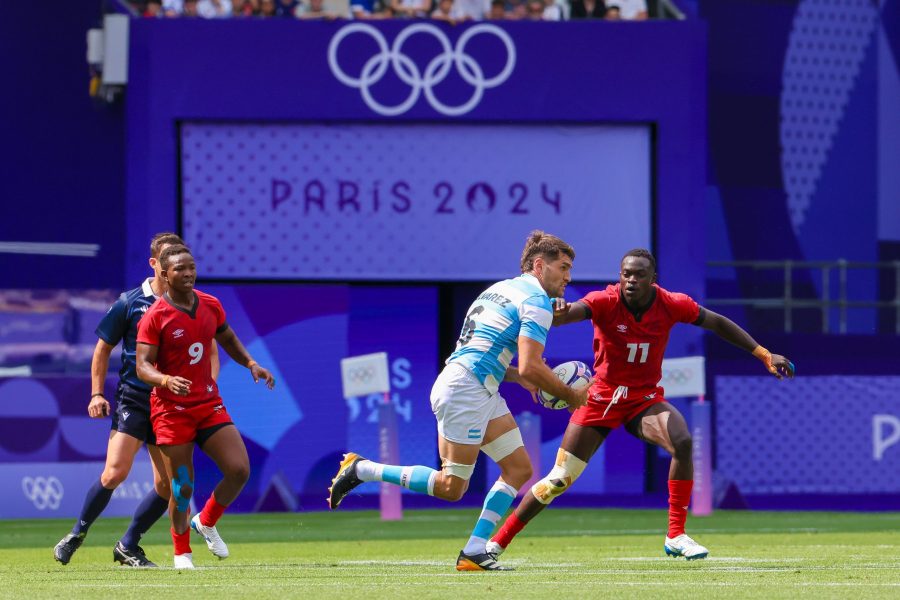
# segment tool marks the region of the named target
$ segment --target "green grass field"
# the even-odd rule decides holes
[[[689,518],[689,533],[711,550],[710,558],[698,562],[667,558],[662,552],[664,511],[588,510],[551,509],[531,524],[502,558],[517,571],[505,573],[457,573],[452,566],[478,512],[474,509],[407,511],[403,521],[382,523],[375,512],[226,515],[218,526],[231,551],[230,559],[219,562],[196,535],[192,541],[196,571],[171,570],[171,546],[167,527],[159,523],[142,542],[149,557],[166,568],[149,570],[128,569],[112,563],[111,548],[126,525],[125,519],[100,519],[68,567],[54,562],[51,549],[71,525],[71,521],[0,521],[0,598],[165,598],[167,593],[182,598],[415,598],[421,600],[432,598],[752,598],[900,598],[900,514],[719,512],[708,518]]]

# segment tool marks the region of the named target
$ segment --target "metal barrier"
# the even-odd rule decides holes
[[[900,261],[882,262],[853,262],[845,260],[827,261],[787,261],[713,261],[706,263],[710,267],[748,268],[755,270],[781,270],[783,274],[783,295],[779,297],[759,298],[721,298],[707,299],[706,304],[712,306],[742,306],[759,309],[779,309],[784,311],[784,331],[790,333],[793,328],[793,310],[801,308],[816,308],[821,310],[823,333],[832,333],[830,311],[834,308],[838,308],[838,333],[847,333],[847,310],[851,308],[893,308],[895,315],[894,333],[900,334]],[[894,273],[894,300],[848,300],[848,270],[879,270],[892,269]],[[794,291],[794,272],[799,269],[821,272],[821,292],[819,298],[797,298]],[[831,296],[832,271],[837,271],[838,291],[836,299]]]

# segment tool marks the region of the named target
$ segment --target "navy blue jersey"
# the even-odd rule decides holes
[[[122,341],[120,380],[135,388],[149,392],[151,387],[139,379],[136,373],[136,342],[138,323],[143,315],[157,299],[149,283],[153,280],[148,278],[140,287],[122,293],[114,304],[110,308],[97,327],[95,332],[98,337],[107,343],[114,346]]]

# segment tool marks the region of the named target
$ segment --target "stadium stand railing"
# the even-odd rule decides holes
[[[724,268],[740,270],[780,272],[782,293],[778,296],[753,297],[744,290],[742,298],[707,298],[706,304],[710,306],[741,307],[757,310],[781,310],[783,314],[783,328],[786,333],[794,332],[794,311],[800,309],[817,309],[821,315],[821,333],[848,333],[848,310],[855,309],[874,311],[884,321],[893,321],[893,332],[900,335],[900,261],[880,262],[857,262],[840,259],[832,261],[712,261],[707,263],[712,270]],[[870,279],[877,279],[879,289],[873,289],[870,285],[863,286],[856,298],[850,298],[850,290],[856,288],[850,285],[849,278],[852,271],[869,273]],[[856,299],[867,291],[871,297],[881,299]],[[801,272],[805,277],[801,285],[798,281]],[[876,278],[871,277],[873,270],[880,276]],[[893,299],[886,299],[891,293],[893,287]],[[838,323],[835,332],[834,320]]]

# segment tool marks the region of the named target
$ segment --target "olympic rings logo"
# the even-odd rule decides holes
[[[366,382],[372,379],[375,375],[374,369],[369,366],[364,367],[360,367],[348,369],[347,374],[347,379],[352,382],[357,383],[362,382]]]
[[[48,508],[52,510],[58,509],[64,494],[64,490],[62,484],[56,477],[52,476],[46,478],[39,476],[37,477],[24,477],[21,482],[22,489],[24,494],[34,505],[39,510],[44,510]]]
[[[663,381],[667,381],[679,384],[691,380],[695,377],[694,373],[692,369],[663,369]]]
[[[370,24],[354,23],[340,29],[331,40],[328,49],[328,62],[334,76],[344,85],[359,89],[366,105],[376,113],[386,116],[395,116],[405,113],[415,104],[423,92],[429,104],[437,111],[448,116],[457,116],[467,113],[480,103],[486,89],[497,87],[508,79],[515,66],[516,52],[512,39],[503,29],[491,24],[479,24],[465,30],[453,48],[445,33],[433,25],[425,23],[417,23],[404,28],[396,38],[390,48],[383,34]],[[486,79],[482,66],[470,55],[465,52],[466,46],[472,38],[481,34],[489,34],[497,37],[505,46],[507,59],[504,68],[495,76]],[[379,51],[365,62],[358,77],[348,75],[340,65],[337,58],[338,48],[347,37],[356,33],[368,35],[376,42]],[[475,89],[470,98],[460,106],[449,106],[435,96],[434,87],[446,78],[453,66],[461,78]],[[394,106],[386,106],[373,97],[371,87],[382,79],[390,66],[403,83],[412,88],[405,100]],[[433,58],[426,66],[423,73],[412,59],[403,52],[403,46],[409,38],[418,34],[426,34],[434,37],[441,46],[442,52]]]

